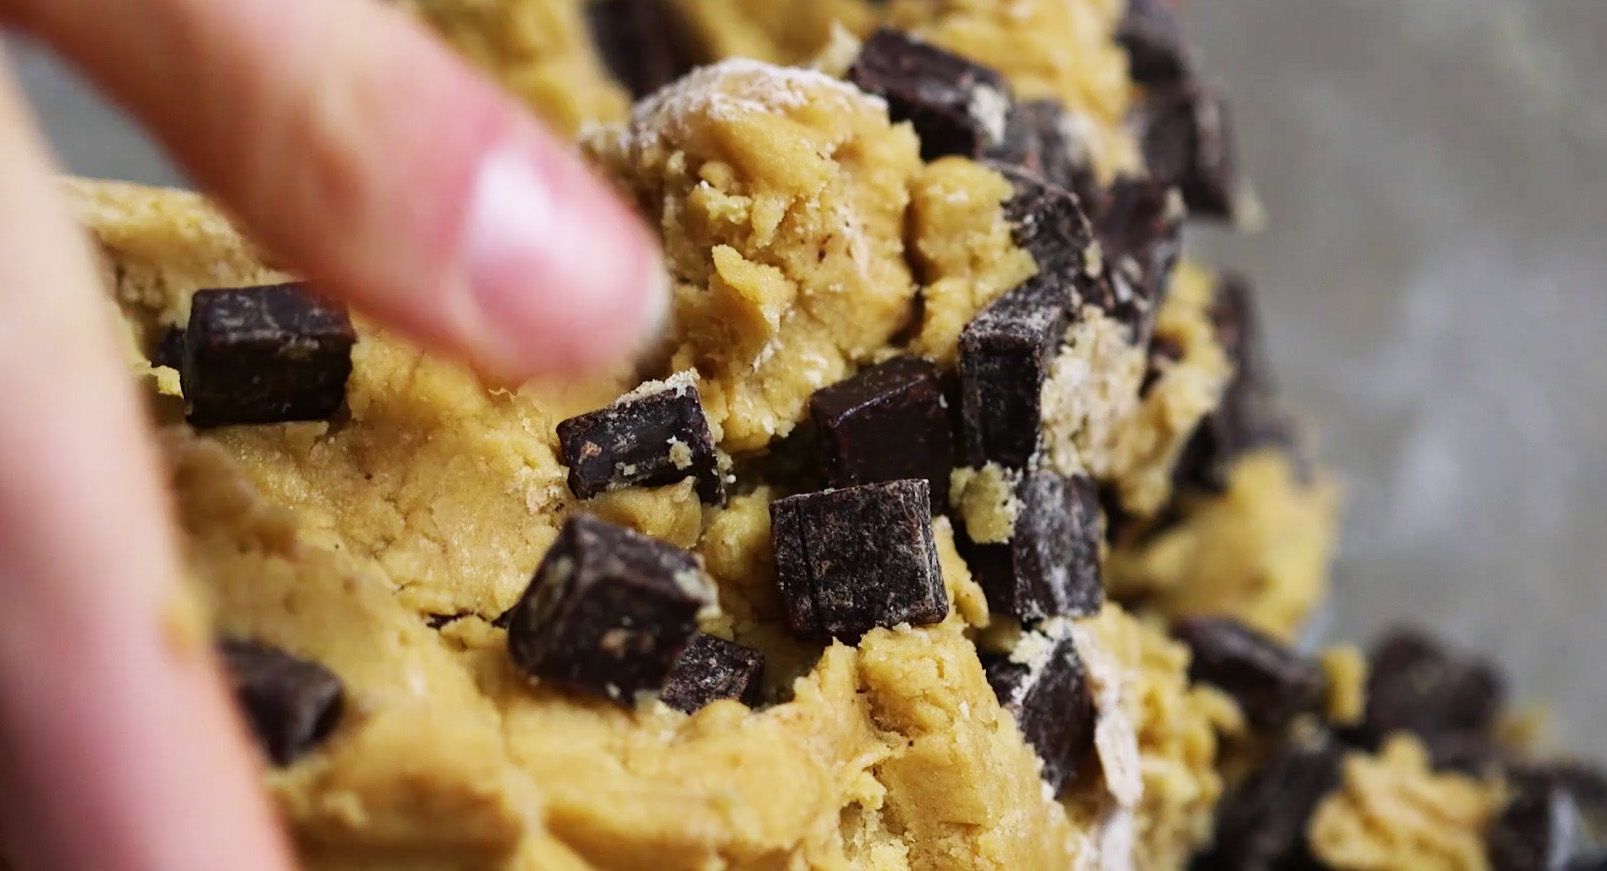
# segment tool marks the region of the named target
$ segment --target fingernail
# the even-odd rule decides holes
[[[655,245],[643,226],[604,184],[592,178],[576,156],[536,136],[531,142],[512,139],[490,151],[479,170],[467,219],[465,253],[475,336],[471,338],[511,376],[579,372],[622,360],[662,329],[668,308],[667,278]]]

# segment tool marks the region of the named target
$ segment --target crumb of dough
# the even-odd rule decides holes
[[[990,461],[980,468],[958,467],[951,474],[950,501],[962,520],[965,531],[971,540],[980,544],[1003,543],[1011,540],[1022,505],[1016,493],[1022,474]]]
[[[1453,772],[1435,773],[1429,766],[1426,751],[1417,739],[1400,733],[1388,739],[1379,754],[1350,753],[1343,762],[1342,785],[1319,804],[1308,826],[1308,839],[1316,858],[1337,871],[1392,868],[1456,871],[1476,871],[1487,868],[1483,832],[1502,806],[1504,791],[1499,782],[1484,782]]]
[[[585,139],[590,154],[630,192],[662,236],[676,306],[668,356],[672,369],[697,368],[709,419],[724,428],[724,448],[736,451],[758,449],[793,430],[814,390],[844,378],[859,364],[869,361],[909,319],[916,288],[904,256],[903,229],[911,182],[922,170],[916,139],[908,126],[889,124],[884,102],[818,72],[734,59],[700,69],[638,105],[627,124],[597,131]]]
[[[1181,507],[1182,518],[1134,541],[1123,541],[1113,548],[1104,573],[1109,593],[1120,600],[1143,601],[1144,607],[1170,619],[1205,613],[1231,615],[1280,639],[1291,641],[1326,593],[1328,568],[1337,535],[1337,487],[1323,475],[1304,483],[1288,455],[1277,449],[1263,449],[1242,456],[1231,467],[1227,492],[1219,495],[1189,497]]]
[[[1354,644],[1341,644],[1328,647],[1319,653],[1318,659],[1326,678],[1327,684],[1324,712],[1328,722],[1346,727],[1359,724],[1365,714],[1366,696],[1367,661],[1363,652]]]

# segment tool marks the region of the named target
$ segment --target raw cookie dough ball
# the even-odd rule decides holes
[[[884,103],[823,74],[744,61],[729,61],[697,71],[639,105],[628,124],[589,135],[586,149],[629,191],[661,234],[676,299],[669,369],[695,368],[703,375],[700,390],[711,421],[725,429],[723,446],[732,451],[754,450],[791,431],[814,390],[844,378],[857,364],[870,360],[909,319],[916,288],[904,256],[903,228],[911,181],[922,169],[915,137],[907,126],[889,124]]]

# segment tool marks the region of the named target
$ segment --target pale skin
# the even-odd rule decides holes
[[[648,233],[570,151],[396,9],[366,0],[0,0],[0,20],[49,42],[146,123],[199,184],[226,204],[254,235],[326,292],[431,348],[509,378],[576,374],[623,359],[658,329],[666,303],[660,261]],[[177,643],[167,621],[180,568],[174,534],[147,423],[117,345],[87,244],[56,194],[55,170],[16,89],[0,69],[0,598],[0,844],[20,869],[289,869],[294,863],[286,839],[257,785],[260,763],[228,700],[205,645]]]

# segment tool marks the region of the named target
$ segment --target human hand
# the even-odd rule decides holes
[[[396,10],[360,0],[0,0],[0,20],[46,39],[149,125],[202,187],[219,197],[263,243],[308,276],[316,287],[438,351],[457,355],[508,377],[576,372],[621,358],[655,329],[667,303],[659,261],[648,234],[571,153]],[[256,785],[255,765],[206,651],[186,648],[163,629],[180,565],[149,433],[105,312],[88,248],[60,202],[50,165],[19,96],[0,71],[0,488],[0,841],[23,869],[284,869],[292,860]]]

